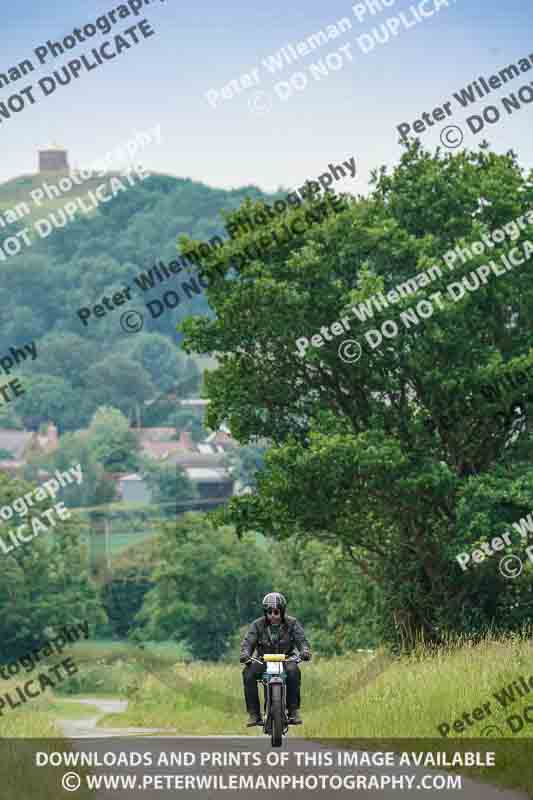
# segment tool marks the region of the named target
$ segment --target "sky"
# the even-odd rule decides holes
[[[518,0],[470,0],[424,0],[426,12],[440,2],[442,8],[425,18],[416,13],[420,0],[374,0],[374,15],[360,2],[357,17],[352,2],[311,0],[292,6],[284,0],[234,0],[229,4],[214,0],[193,4],[151,0],[138,15],[118,20],[108,35],[100,33],[54,59],[50,54],[41,66],[33,50],[51,40],[61,42],[66,35],[121,5],[83,0],[20,0],[3,11],[5,39],[0,65],[0,74],[29,57],[37,68],[32,73],[0,89],[0,104],[31,83],[37,102],[0,121],[3,156],[0,168],[0,181],[37,171],[37,149],[55,141],[68,149],[71,166],[88,164],[131,138],[133,133],[161,124],[162,141],[143,150],[142,161],[152,171],[188,178],[225,189],[254,185],[268,191],[295,187],[353,156],[357,165],[356,178],[344,178],[335,189],[366,193],[371,171],[383,165],[393,167],[402,153],[396,126],[414,121],[448,101],[453,115],[419,135],[423,144],[433,151],[445,126],[455,125],[463,130],[463,147],[476,148],[484,137],[498,153],[514,148],[525,167],[533,165],[533,144],[529,135],[533,116],[527,88],[520,109],[510,114],[502,107],[501,98],[533,84],[533,69],[464,109],[452,96],[480,76],[488,77],[533,54],[533,25],[528,3]],[[134,46],[89,72],[45,97],[37,81],[109,39],[114,50],[114,36],[146,18],[156,34]],[[293,45],[347,17],[352,28],[272,75],[261,62],[289,44]],[[230,99],[219,97],[215,109],[206,100],[208,90],[220,92],[229,82],[255,70],[258,82]],[[489,104],[501,110],[500,119],[475,135],[465,121]],[[384,41],[381,26],[388,18],[396,33],[383,43],[374,41],[372,30]],[[310,65],[321,63],[329,72],[318,80],[311,72]],[[457,144],[458,129],[447,131],[451,144]]]

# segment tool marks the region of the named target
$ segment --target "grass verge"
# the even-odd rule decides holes
[[[68,704],[54,697],[50,691],[17,708],[4,713],[0,719],[0,737],[2,741],[2,781],[0,787],[0,800],[37,800],[64,800],[72,795],[61,788],[59,780],[61,775],[56,768],[48,766],[37,767],[34,760],[36,749],[46,752],[57,750],[57,741],[62,740],[62,733],[56,723],[57,717],[78,717],[91,711],[90,707],[79,704]],[[80,800],[87,800],[94,795],[82,787],[77,794]],[[2,688],[3,692],[13,691],[17,681],[4,682]],[[70,744],[64,739],[61,743],[61,750],[71,750]],[[37,748],[35,741],[25,743],[26,739],[39,740]]]
[[[434,654],[421,648],[412,656],[399,659],[357,692],[357,675],[370,658],[357,654],[331,659],[317,659],[302,668],[302,714],[306,724],[298,730],[298,736],[317,739],[358,740],[376,739],[376,747],[395,740],[426,739],[443,751],[464,750],[469,738],[506,738],[508,746],[493,768],[462,773],[533,793],[533,762],[525,764],[512,757],[511,744],[531,737],[533,725],[526,725],[514,736],[506,722],[510,714],[518,714],[529,703],[533,704],[533,642],[519,636],[503,639],[488,638],[477,646],[465,640],[457,646]],[[180,735],[207,735],[226,734],[262,736],[261,728],[246,729],[241,672],[238,665],[193,663],[188,665],[178,664],[157,678],[147,676],[132,690],[128,711],[124,714],[107,716],[99,723],[104,726],[142,726],[174,729]],[[503,707],[495,696],[521,676],[532,685],[531,694],[521,697],[516,693],[514,701]],[[453,722],[485,703],[490,703],[490,713],[484,720],[475,720],[461,732],[453,730]],[[437,727],[445,722],[451,726],[448,736],[442,737]],[[487,730],[489,724],[501,729]],[[493,749],[498,752],[496,740]]]

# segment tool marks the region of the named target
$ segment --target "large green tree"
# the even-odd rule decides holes
[[[155,389],[159,392],[169,392],[173,390],[179,396],[188,396],[192,387],[193,393],[198,390],[200,375],[197,367],[192,359],[188,359],[165,337],[160,334],[148,333],[138,335],[124,341],[120,348],[122,352],[142,366],[149,375]]]
[[[329,545],[315,539],[301,540],[298,536],[274,544],[273,551],[275,585],[287,598],[290,614],[296,616],[304,626],[313,650],[323,655],[338,655],[359,649],[375,648],[381,643],[383,632],[383,594],[374,583],[354,569],[351,560],[346,558],[342,547]]]
[[[119,355],[111,355],[89,367],[86,373],[86,377],[91,396],[102,405],[106,404],[114,406],[125,414],[129,414],[140,422],[140,410],[142,403],[154,395],[154,388],[148,372],[141,365]]]
[[[63,626],[85,621],[90,624],[90,636],[94,635],[94,625],[105,620],[105,615],[96,590],[89,577],[88,553],[80,538],[79,522],[72,519],[65,521],[57,521],[54,527],[23,545],[2,556],[2,580],[0,588],[0,661],[11,661],[47,640],[47,630],[59,631]],[[0,506],[6,506],[35,487],[24,481],[12,480],[0,473]],[[49,498],[35,504],[24,519],[26,522],[54,505]],[[2,522],[1,531],[2,539],[9,544],[9,532],[14,530],[21,520]],[[45,517],[39,519],[48,527]]]
[[[78,396],[70,383],[65,378],[44,374],[24,376],[20,380],[25,393],[17,401],[15,408],[17,413],[21,416],[25,426],[37,430],[41,424],[49,422],[60,423],[58,427],[67,426],[72,423],[75,419],[79,419],[80,411],[78,404]]]
[[[160,504],[165,507],[167,515],[176,516],[176,503],[181,500],[196,498],[197,494],[195,486],[188,478],[184,470],[176,466],[161,463],[147,457],[140,457],[140,469],[146,482],[152,493],[151,504]]]
[[[60,438],[58,448],[51,453],[34,457],[25,469],[25,477],[37,480],[39,471],[43,468],[52,473],[56,469],[65,471],[80,464],[83,478],[80,485],[75,481],[63,489],[65,500],[70,507],[78,508],[84,506],[89,507],[107,503],[113,500],[115,496],[115,485],[106,478],[104,465],[97,460],[97,440],[93,441],[85,435],[68,433]],[[107,457],[105,452],[102,457]]]
[[[139,618],[144,624],[144,637],[149,640],[172,640],[185,642],[196,658],[216,660],[225,653],[239,627],[257,616],[258,601],[272,586],[272,564],[268,548],[259,546],[252,534],[247,534],[240,540],[230,527],[214,528],[203,515],[188,513],[177,522],[162,526],[157,566],[151,576],[156,585],[146,594]]]
[[[58,377],[67,377],[72,386],[85,386],[84,376],[87,369],[96,356],[101,355],[94,343],[89,342],[78,335],[62,331],[49,334],[36,342],[37,356],[36,360],[23,362],[23,369],[30,374],[37,374],[52,375]]]
[[[410,645],[419,637],[440,642],[446,632],[520,627],[527,619],[532,586],[530,566],[512,585],[500,575],[495,557],[462,574],[454,555],[496,535],[533,507],[532,439],[527,426],[501,423],[475,392],[479,385],[532,363],[531,328],[533,309],[533,271],[526,265],[488,283],[455,304],[446,293],[446,285],[511,248],[510,238],[448,271],[441,260],[446,251],[475,241],[523,214],[533,203],[533,185],[513,153],[499,155],[486,151],[431,155],[412,141],[390,175],[384,168],[373,173],[371,194],[354,200],[343,212],[328,217],[252,260],[243,257],[244,248],[265,232],[243,232],[205,263],[210,281],[208,297],[217,319],[196,319],[185,322],[187,350],[216,354],[220,366],[205,377],[211,403],[206,424],[215,428],[224,418],[241,443],[262,435],[273,441],[256,495],[232,501],[228,518],[242,529],[257,528],[282,539],[294,534],[339,545],[355,570],[371,579],[383,592],[388,635]],[[356,321],[349,309],[382,289],[386,291],[436,263],[442,267],[441,277],[416,293],[416,302],[442,290],[443,307],[410,329],[400,323],[400,313],[415,303],[407,296],[366,323]],[[344,316],[351,318],[351,337],[364,344],[362,358],[348,364],[337,355],[342,336],[301,356],[295,350],[295,339],[310,336]],[[371,350],[362,334],[392,317],[399,323],[399,336]],[[289,212],[291,221],[304,217],[306,207]],[[222,265],[233,255],[233,271]],[[267,223],[278,230],[280,221]]]
[[[257,484],[257,475],[263,467],[266,447],[261,447],[254,444],[250,444],[242,447],[233,449],[228,452],[225,458],[225,462],[233,478],[240,483],[242,487],[249,488],[256,488]]]
[[[88,442],[91,453],[95,460],[101,464],[109,472],[126,471],[138,469],[139,460],[139,442],[134,432],[130,429],[128,421],[118,409],[103,406],[96,411],[90,425],[88,433]]]

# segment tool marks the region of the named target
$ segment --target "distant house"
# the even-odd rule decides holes
[[[12,458],[0,457],[0,470],[11,474],[16,473],[24,467],[31,456],[50,453],[57,449],[59,441],[58,431],[55,425],[50,423],[43,435],[34,432],[0,429],[0,451],[6,451],[11,454]]]
[[[230,474],[224,468],[203,467],[194,466],[190,467],[184,467],[184,471],[188,478],[195,486],[201,499],[228,499],[233,495],[234,481]]]
[[[213,452],[206,453],[196,452],[190,453],[179,453],[168,458],[168,463],[182,468],[191,467],[220,468],[224,466],[224,454]]]
[[[142,454],[156,461],[164,462],[172,455],[183,452],[183,449],[178,442],[161,442],[143,441],[141,444],[141,450]]]
[[[141,476],[137,474],[122,475],[118,480],[119,492],[122,500],[127,503],[143,503],[147,504],[151,503],[151,492],[147,485]]]
[[[225,457],[223,452],[200,452],[174,456],[169,459],[169,462],[183,469],[187,476],[195,486],[201,499],[228,499],[234,494],[234,480],[225,466]]]
[[[214,432],[201,443],[194,442],[187,431],[182,431],[177,440],[173,438],[176,432],[174,427],[135,428],[142,454],[162,465],[181,468],[196,488],[199,500],[189,502],[191,507],[205,508],[220,504],[235,493],[235,482],[225,465],[225,454],[238,445],[224,428]],[[0,429],[0,471],[15,473],[22,470],[31,456],[50,453],[58,448],[59,440],[57,427],[50,423],[44,433]],[[116,485],[122,502],[151,504],[152,492],[141,475],[133,473],[106,473],[106,479]],[[204,408],[208,401],[200,400],[182,401]],[[83,437],[88,436],[88,429],[77,431]],[[2,458],[2,450],[10,454],[11,458]]]
[[[172,439],[176,432],[174,428],[142,428],[136,431],[139,441],[141,451],[144,455],[157,461],[167,461],[168,458],[177,454],[185,454],[191,452],[196,452],[197,448],[190,436],[187,432],[182,432],[178,440]]]
[[[135,433],[137,434],[140,441],[172,441],[176,432],[174,427],[152,427],[150,428],[141,428],[135,429]]]
[[[209,404],[209,401],[204,399],[198,398],[190,398],[192,399],[180,400],[179,405],[182,409],[197,413],[195,414],[200,418],[203,416]]]
[[[181,431],[178,440],[174,439],[176,429],[167,427],[158,428],[142,428],[135,431],[139,441],[141,452],[147,457],[165,466],[181,468],[196,488],[199,500],[195,501],[184,501],[178,507],[203,509],[212,506],[204,501],[213,501],[214,505],[219,505],[233,494],[234,481],[224,466],[224,454],[226,449],[232,445],[232,441],[225,432],[213,433],[205,443],[196,444],[187,431]],[[118,485],[120,498],[127,503],[151,503],[151,492],[141,474],[118,475]]]

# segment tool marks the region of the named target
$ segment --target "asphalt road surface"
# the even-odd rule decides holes
[[[363,759],[362,751],[345,750],[334,746],[288,736],[280,749],[271,748],[270,740],[258,727],[256,736],[183,737],[171,732],[154,729],[125,727],[112,729],[96,728],[98,718],[63,720],[59,723],[75,750],[91,753],[113,760],[123,753],[129,762],[137,760],[141,766],[94,766],[89,771],[91,775],[119,781],[114,787],[92,788],[91,797],[118,800],[139,796],[147,800],[177,795],[198,800],[218,800],[236,795],[240,798],[266,797],[275,791],[277,798],[325,798],[355,796],[365,798],[379,796],[388,800],[396,800],[401,794],[414,793],[421,800],[431,797],[452,797],[456,800],[524,800],[529,795],[509,790],[504,790],[460,776],[463,785],[452,788],[443,782],[459,777],[454,773],[422,767],[402,766],[338,766],[338,760],[342,753],[356,754]],[[172,785],[173,777],[159,779],[155,776],[180,776],[216,776],[228,784],[229,776],[261,776],[276,775],[295,776],[313,783],[307,788],[305,783],[279,790],[203,788],[193,789]],[[98,707],[103,714],[120,712],[126,709],[127,701],[85,698],[82,702]],[[334,784],[325,784],[323,788],[313,788],[314,781],[328,781],[338,775],[337,782],[347,776],[366,776],[366,785],[360,777],[359,787],[337,789]],[[171,758],[183,759],[183,753],[189,753],[188,760],[195,760],[193,765],[167,765],[164,752],[169,763]],[[74,767],[62,767],[57,770],[59,782],[64,772],[78,772]],[[390,779],[383,787],[368,782],[373,775],[378,783],[387,775]],[[119,783],[128,777],[136,783],[135,788]],[[289,763],[268,764],[267,760],[285,759]],[[219,766],[222,761],[234,758],[233,765]],[[143,757],[147,760],[151,752],[152,765],[142,765]],[[334,763],[327,766],[326,752]],[[412,751],[419,752],[413,741]],[[395,789],[390,783],[396,778]]]

